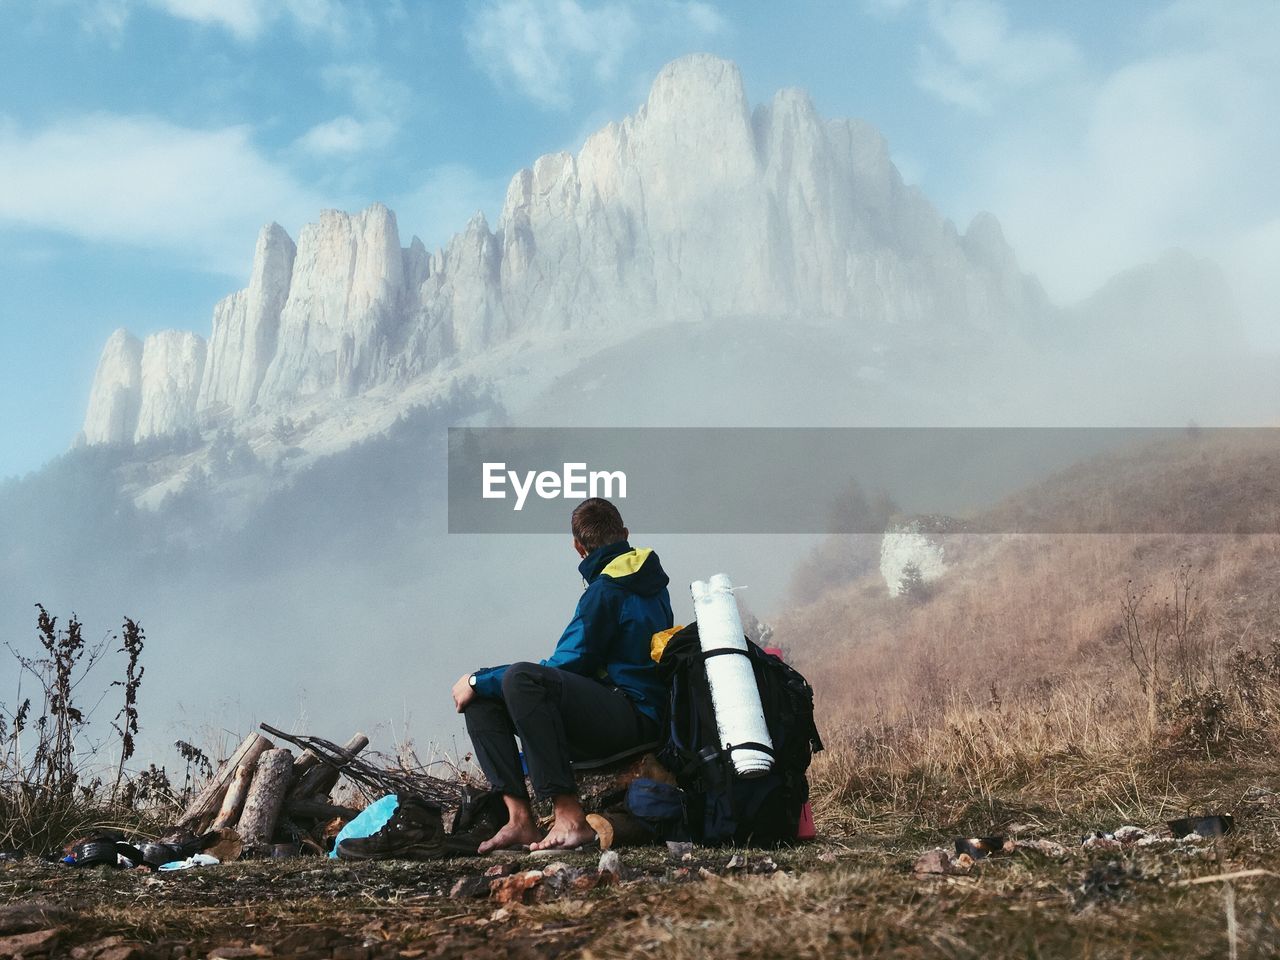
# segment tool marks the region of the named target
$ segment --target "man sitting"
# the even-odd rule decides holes
[[[658,740],[665,693],[649,654],[652,634],[672,627],[673,617],[667,587],[669,580],[653,550],[632,548],[618,509],[606,499],[590,498],[572,512],[571,529],[585,590],[551,657],[538,663],[522,662],[486,669],[461,677],[451,691],[458,712],[463,713],[478,763],[494,789],[502,792],[509,816],[506,826],[479,847],[480,853],[528,844],[531,849],[573,848],[595,839],[578,796],[571,761],[606,757]],[[530,781],[538,797],[554,802],[554,823],[544,838],[536,827],[515,737],[522,743]]]

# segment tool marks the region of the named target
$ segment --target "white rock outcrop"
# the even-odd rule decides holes
[[[262,380],[260,395],[264,404],[277,404],[330,390],[343,397],[386,378],[393,350],[399,344],[404,318],[406,256],[401,248],[394,214],[382,204],[376,204],[355,216],[333,210],[324,211],[319,222],[305,226],[301,232],[288,295],[280,317],[278,346]]]
[[[944,547],[935,536],[922,531],[915,523],[907,523],[886,532],[882,537],[880,557],[880,571],[890,596],[897,597],[902,591],[904,578],[909,567],[914,566],[919,572],[922,582],[926,584],[935,582],[945,574],[947,569]]]
[[[141,391],[141,378],[142,342],[123,329],[117,329],[109,337],[100,357],[96,370],[82,432],[84,442],[90,444],[111,444],[131,442],[137,425]]]
[[[272,222],[263,228],[258,239],[249,286],[219,302],[215,308],[207,361],[196,405],[202,411],[216,411],[221,405],[235,415],[244,415],[252,408],[268,368],[276,352],[281,315],[290,290],[296,247],[282,227]]]
[[[354,396],[381,384],[418,378],[449,358],[467,359],[512,339],[547,340],[566,330],[635,330],[679,320],[749,316],[825,320],[880,337],[897,330],[935,341],[1006,336],[1047,308],[1038,283],[1021,273],[994,218],[982,214],[963,236],[897,173],[882,137],[864,122],[823,120],[803,91],[785,90],[752,111],[737,66],[711,55],[692,55],[665,66],[637,113],[592,134],[577,154],[549,153],[512,177],[497,225],[478,214],[444,249],[430,254],[416,238],[402,249],[395,214],[379,203],[355,215],[329,210],[301,230],[296,249],[280,227],[270,224],[260,234],[249,287],[217,304],[207,366],[187,409],[179,410],[195,352],[172,343],[164,354],[182,367],[142,399],[138,435],[263,410],[276,414],[310,398]],[[122,433],[115,420],[128,418],[128,403],[112,399],[105,379],[86,418],[85,438],[94,443]],[[150,365],[152,382],[164,380]]]
[[[165,330],[148,336],[142,345],[140,401],[137,424],[133,439],[139,441],[153,437],[169,435],[195,426],[196,399],[200,388],[205,363],[206,345],[202,338],[192,332]]]

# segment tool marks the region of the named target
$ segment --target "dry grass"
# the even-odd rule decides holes
[[[1222,891],[1211,886],[1168,895],[1155,866],[1119,872],[1109,892],[1115,900],[1084,901],[1063,889],[1081,880],[1086,887],[1091,878],[1048,872],[1027,861],[980,878],[965,878],[951,883],[913,879],[899,871],[850,867],[803,876],[719,881],[691,889],[678,910],[653,898],[637,914],[603,935],[582,956],[619,958],[639,955],[677,960],[710,957],[1070,957],[1225,956],[1227,952]],[[1266,877],[1235,890],[1237,915],[1247,918],[1236,934],[1240,957],[1275,957],[1280,915],[1275,904],[1280,882]]]
[[[1280,548],[1276,535],[1199,534],[949,535],[940,538],[950,570],[921,603],[890,597],[877,569],[863,572],[798,606],[777,625],[776,639],[815,683],[819,721],[830,749],[816,759],[812,775],[819,824],[845,831],[872,830],[882,823],[917,836],[983,832],[1027,821],[1060,835],[1125,822],[1152,823],[1213,801],[1229,806],[1250,783],[1271,783],[1275,775],[1257,764],[1280,746]],[[1130,515],[1152,523],[1164,513],[1187,525],[1189,508],[1215,520],[1241,512],[1239,498],[1267,497],[1277,455],[1253,438],[1231,437],[1207,443],[1171,444],[1125,459],[1075,469],[1002,506],[1000,510],[1054,521],[1061,514],[1101,519],[1121,501]],[[1154,679],[1126,642],[1126,609],[1147,640],[1158,627],[1162,645]],[[814,560],[865,555],[865,537],[820,546]]]
[[[1007,536],[950,535],[942,540],[951,571],[935,585],[928,602],[912,605],[889,597],[877,571],[826,593],[820,600],[794,610],[779,622],[776,637],[817,680],[827,716],[870,723],[878,717],[936,713],[953,696],[987,700],[994,684],[997,697],[1008,698],[1071,679],[1122,686],[1130,671],[1116,633],[1122,623],[1120,604],[1130,589],[1151,586],[1156,603],[1171,592],[1181,568],[1193,572],[1205,644],[1223,658],[1236,648],[1253,648],[1280,634],[1280,536]]]

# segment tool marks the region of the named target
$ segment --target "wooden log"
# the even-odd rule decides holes
[[[356,809],[312,799],[298,799],[294,800],[286,799],[285,810],[293,819],[312,819],[320,821],[327,821],[337,817],[346,820],[354,819],[360,812]]]
[[[238,819],[258,762],[258,757],[248,758],[237,767],[234,775],[225,792],[222,803],[217,815],[213,821],[210,829],[219,830],[233,826]]]
[[[292,775],[292,781],[296,784],[305,773],[321,762],[320,756],[313,750],[307,749],[294,761]]]
[[[327,763],[320,763],[305,772],[289,793],[289,801],[326,798],[337,783],[340,776],[340,769]],[[357,733],[342,748],[343,755],[348,760],[361,752],[370,743],[367,736]]]
[[[259,760],[251,782],[237,830],[247,847],[261,847],[270,845],[283,804],[292,771],[293,755],[290,750],[281,748],[265,751]]]
[[[180,829],[195,829],[218,814],[227,787],[241,763],[248,761],[255,763],[262,753],[273,746],[272,742],[255,731],[246,738],[232,755],[219,769],[217,773],[201,793],[189,804],[175,826]]]

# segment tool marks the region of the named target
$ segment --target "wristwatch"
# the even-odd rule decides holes
[[[476,688],[477,682],[477,675],[474,673],[469,676],[468,681],[471,688]]]

